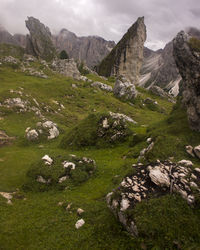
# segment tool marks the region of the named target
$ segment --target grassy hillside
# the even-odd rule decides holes
[[[0,65],[0,103],[4,103],[5,99],[19,97],[19,91],[22,92],[21,99],[29,101],[30,105],[35,105],[33,98],[37,101],[41,112],[46,118],[57,123],[60,133],[59,137],[51,141],[41,141],[34,143],[27,142],[24,130],[28,127],[34,127],[41,119],[33,112],[18,113],[14,110],[8,109],[0,106],[0,129],[5,131],[10,136],[14,136],[15,140],[12,145],[0,148],[0,192],[10,192],[17,191],[12,205],[8,205],[5,199],[0,196],[0,249],[115,249],[173,249],[180,245],[184,249],[198,249],[200,233],[196,228],[193,233],[190,232],[200,218],[200,208],[193,210],[183,201],[173,196],[158,201],[144,202],[136,209],[136,218],[140,223],[140,236],[136,240],[128,235],[106,206],[105,195],[117,186],[125,175],[133,171],[131,165],[136,162],[140,151],[146,146],[146,138],[150,136],[156,140],[156,147],[148,156],[149,161],[159,158],[174,157],[175,161],[184,158],[189,159],[185,152],[184,146],[187,144],[198,145],[200,140],[200,135],[190,131],[187,124],[186,116],[180,106],[174,108],[171,102],[153,95],[142,89],[138,89],[140,94],[134,103],[125,102],[115,98],[112,93],[108,93],[91,87],[89,83],[78,81],[55,74],[49,71],[45,72],[49,76],[48,80],[26,75],[10,67]],[[39,161],[46,154],[53,156],[74,154],[80,157],[89,157],[96,161],[97,168],[94,174],[85,182],[70,186],[64,190],[52,189],[46,192],[30,191],[23,191],[22,187],[27,181],[27,173],[32,165]],[[109,112],[109,111],[126,114],[136,121],[137,125],[131,125],[132,135],[124,142],[106,147],[86,146],[74,149],[65,145],[64,149],[60,146],[62,139],[81,124],[89,115]],[[75,227],[75,222],[80,218],[75,211],[80,207],[86,211],[82,217],[86,222],[84,226],[78,230]],[[147,96],[158,103],[159,109],[143,104]],[[163,220],[158,219],[155,224],[155,214],[157,210],[160,217],[163,213]],[[102,81],[98,76],[88,75],[93,80]],[[66,206],[72,203],[71,208],[66,211]],[[188,217],[184,221],[184,228],[182,224],[183,216]],[[63,206],[58,206],[58,202],[63,202]],[[171,204],[166,212],[166,204]],[[103,81],[113,86],[112,82]],[[164,225],[166,230],[161,230]],[[200,164],[197,160],[195,164]]]

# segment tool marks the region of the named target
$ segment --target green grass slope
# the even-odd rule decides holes
[[[198,249],[200,234],[196,225],[200,217],[200,212],[198,208],[192,209],[183,201],[172,196],[160,200],[141,203],[136,209],[135,217],[139,224],[139,238],[135,239],[129,236],[106,206],[105,195],[117,186],[125,175],[133,171],[131,165],[136,162],[140,150],[147,145],[145,140],[149,135],[156,140],[155,149],[148,155],[149,161],[159,158],[174,157],[174,161],[183,158],[189,158],[184,149],[185,144],[197,145],[200,139],[199,135],[189,130],[185,114],[179,107],[173,109],[173,104],[166,100],[153,95],[142,89],[138,89],[140,94],[134,103],[125,102],[115,98],[113,94],[92,88],[88,83],[78,81],[48,72],[49,79],[42,79],[26,75],[9,67],[0,66],[0,104],[8,97],[19,97],[17,93],[10,93],[11,90],[23,92],[22,99],[27,100],[33,105],[33,98],[37,100],[43,115],[57,124],[61,135],[52,141],[43,141],[36,143],[27,143],[24,130],[28,127],[34,127],[37,122],[42,120],[34,112],[16,113],[16,111],[0,107],[0,129],[5,131],[8,135],[16,138],[12,145],[0,148],[0,192],[12,192],[20,189],[13,199],[13,205],[8,205],[5,199],[0,196],[0,249],[112,249],[176,249],[179,245],[184,249]],[[95,160],[98,167],[91,177],[78,185],[72,185],[66,190],[52,189],[46,192],[23,191],[22,187],[27,181],[27,173],[33,165],[39,161],[45,154],[60,156],[74,154],[78,157],[88,157]],[[106,148],[93,146],[73,149],[69,147],[62,149],[60,145],[63,138],[90,115],[109,112],[109,111],[126,114],[138,123],[132,127],[132,133],[137,135],[132,136],[129,140]],[[79,217],[76,211],[80,207],[86,212],[81,216],[86,222],[84,226],[78,230],[74,226]],[[165,112],[143,105],[144,101],[147,97],[154,99]],[[100,77],[88,75],[92,80],[101,81]],[[158,219],[155,224],[155,215],[157,211]],[[58,202],[63,202],[64,206],[58,206]],[[70,210],[65,208],[72,202]],[[85,126],[81,133],[87,133]],[[65,108],[61,108],[57,103],[62,104]],[[71,84],[76,84],[77,88],[73,88]],[[168,210],[166,204],[171,204]],[[112,81],[106,83],[112,85]],[[163,220],[159,219],[163,214]],[[195,164],[200,164],[197,160]],[[194,230],[191,234],[192,227]]]

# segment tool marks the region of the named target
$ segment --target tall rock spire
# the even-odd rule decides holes
[[[107,77],[112,75],[116,76],[123,75],[129,80],[134,83],[138,83],[139,74],[143,59],[143,51],[144,43],[146,39],[146,27],[144,23],[144,17],[139,17],[135,23],[129,28],[127,32],[113,49],[110,53],[101,63],[97,68],[98,73]]]

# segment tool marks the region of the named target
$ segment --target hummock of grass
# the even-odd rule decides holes
[[[107,112],[103,114],[100,113],[96,114],[91,114],[77,125],[64,136],[61,142],[61,148],[74,147],[78,148],[90,146],[95,146],[99,148],[116,145],[117,143],[121,143],[127,140],[127,139],[131,134],[130,124],[121,120],[115,119],[111,117]],[[108,123],[108,127],[103,128],[103,121],[106,119]]]
[[[81,158],[74,156],[63,156],[59,155],[61,156],[52,157],[53,162],[51,165],[45,164],[45,160],[41,160],[33,164],[27,172],[27,179],[23,187],[23,191],[46,191],[54,189],[61,190],[65,188],[69,188],[69,186],[76,185],[80,184],[88,179],[93,174],[95,169],[96,169],[96,165],[94,161],[85,157]],[[47,182],[45,183],[39,182],[37,178],[42,178]],[[59,181],[62,177],[66,178],[61,182]],[[65,163],[69,165],[68,167],[64,167]]]

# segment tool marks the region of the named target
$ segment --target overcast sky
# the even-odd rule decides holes
[[[146,46],[155,49],[161,48],[175,36],[177,32],[187,27],[192,26],[200,28],[200,0],[0,0],[0,24],[4,26],[10,33],[28,33],[24,22],[27,16],[33,16],[50,28],[52,33],[57,33],[61,28],[66,28],[80,36],[95,35],[101,36],[106,39],[118,42],[130,26],[136,21],[139,16],[144,16],[147,29],[147,39]]]

